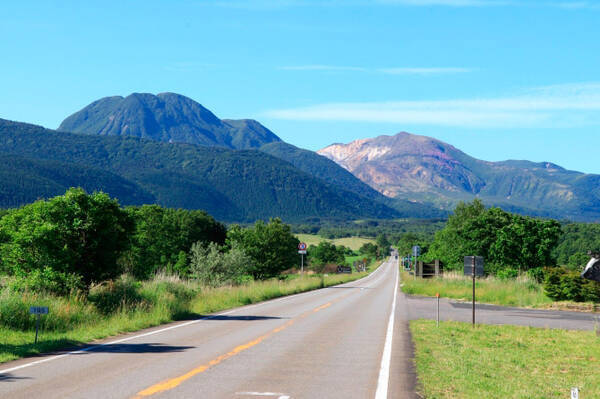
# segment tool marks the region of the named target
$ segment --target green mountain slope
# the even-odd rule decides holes
[[[266,143],[280,141],[276,135],[256,121],[248,120],[221,120],[210,111],[190,98],[174,93],[161,93],[157,95],[145,93],[134,93],[126,97],[116,96],[103,98],[92,103],[64,120],[57,130],[86,134],[110,136],[130,136],[168,142],[187,143],[212,146],[218,146],[235,149],[255,148]]]
[[[98,169],[63,162],[29,159],[0,153],[0,207],[17,207],[34,201],[41,198],[63,194],[68,188],[76,186],[83,187],[87,192],[102,191],[108,192],[119,198],[120,202],[126,205],[130,204],[153,203],[155,198],[136,184],[117,175]]]
[[[2,152],[32,159],[49,160],[84,165],[116,174],[133,183],[154,197],[157,203],[167,206],[203,209],[220,219],[228,221],[249,221],[261,218],[279,216],[287,220],[303,220],[310,217],[331,218],[382,218],[399,217],[398,212],[384,205],[348,191],[341,190],[299,170],[289,163],[261,152],[253,150],[234,151],[222,148],[182,144],[171,144],[139,139],[131,137],[84,135],[58,132],[27,124],[0,120],[0,146]]]

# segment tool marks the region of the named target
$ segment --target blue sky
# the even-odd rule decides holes
[[[141,92],[177,92],[193,98],[223,118],[256,118],[291,144],[315,150],[332,143],[404,131],[436,137],[484,160],[524,159],[553,162],[571,169],[600,174],[598,152],[600,137],[600,3],[590,1],[394,0],[272,0],[188,1],[57,2],[7,2],[0,17],[0,117],[57,128],[62,119],[100,97]]]

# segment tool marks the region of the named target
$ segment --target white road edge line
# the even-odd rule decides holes
[[[228,311],[215,314],[180,324],[141,334],[91,346],[78,350],[68,352],[64,354],[54,356],[6,369],[0,370],[0,374],[12,372],[51,361],[66,357],[71,355],[85,353],[108,345],[112,345],[148,336],[179,328],[198,323],[204,320],[210,319],[224,315],[230,314],[235,312],[265,305],[291,299],[298,296],[312,294],[320,290],[312,290],[267,301],[256,304],[246,306],[233,309]],[[386,262],[384,262],[376,271],[358,280],[353,281],[346,284],[352,284],[373,276],[379,272],[379,270],[383,268]]]
[[[391,362],[392,347],[394,326],[396,303],[399,277],[399,272],[396,271],[397,275],[394,287],[394,292],[391,312],[389,318],[384,349],[382,357],[375,399],[386,399],[388,396],[389,379]]]
[[[276,396],[280,399],[290,399],[290,396],[282,393],[266,392],[236,392],[236,395],[253,396],[268,396],[272,397]]]

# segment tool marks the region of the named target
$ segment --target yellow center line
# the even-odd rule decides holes
[[[173,389],[194,376],[204,372],[210,368],[236,355],[241,352],[257,345],[271,336],[284,330],[290,326],[296,321],[306,317],[311,314],[329,307],[332,303],[337,302],[350,294],[346,294],[340,298],[334,300],[302,314],[296,318],[290,320],[284,324],[257,338],[244,344],[237,346],[232,350],[211,360],[207,363],[199,366],[180,376],[166,380],[151,386],[137,393],[134,399],[139,399],[157,394],[169,390]]]

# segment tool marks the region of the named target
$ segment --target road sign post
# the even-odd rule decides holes
[[[298,245],[298,252],[301,256],[301,274],[303,274],[304,264],[304,255],[308,254],[307,253],[307,244],[302,242],[301,241]]]
[[[412,251],[414,258],[414,267],[413,274],[414,278],[412,279],[416,280],[416,276],[418,267],[418,256],[419,256],[421,251],[421,247],[417,245],[416,245],[412,247]]]
[[[475,324],[475,280],[476,276],[484,276],[484,261],[483,257],[479,256],[464,256],[464,274],[467,276],[472,276],[472,321],[473,327]]]
[[[437,311],[436,322],[436,326],[439,327],[439,312],[440,298],[440,294],[438,293],[436,293],[437,303]]]
[[[30,307],[30,314],[34,314],[37,316],[36,319],[36,327],[35,342],[33,343],[37,344],[38,338],[39,325],[40,321],[40,317],[42,314],[46,314],[50,313],[48,307]]]

